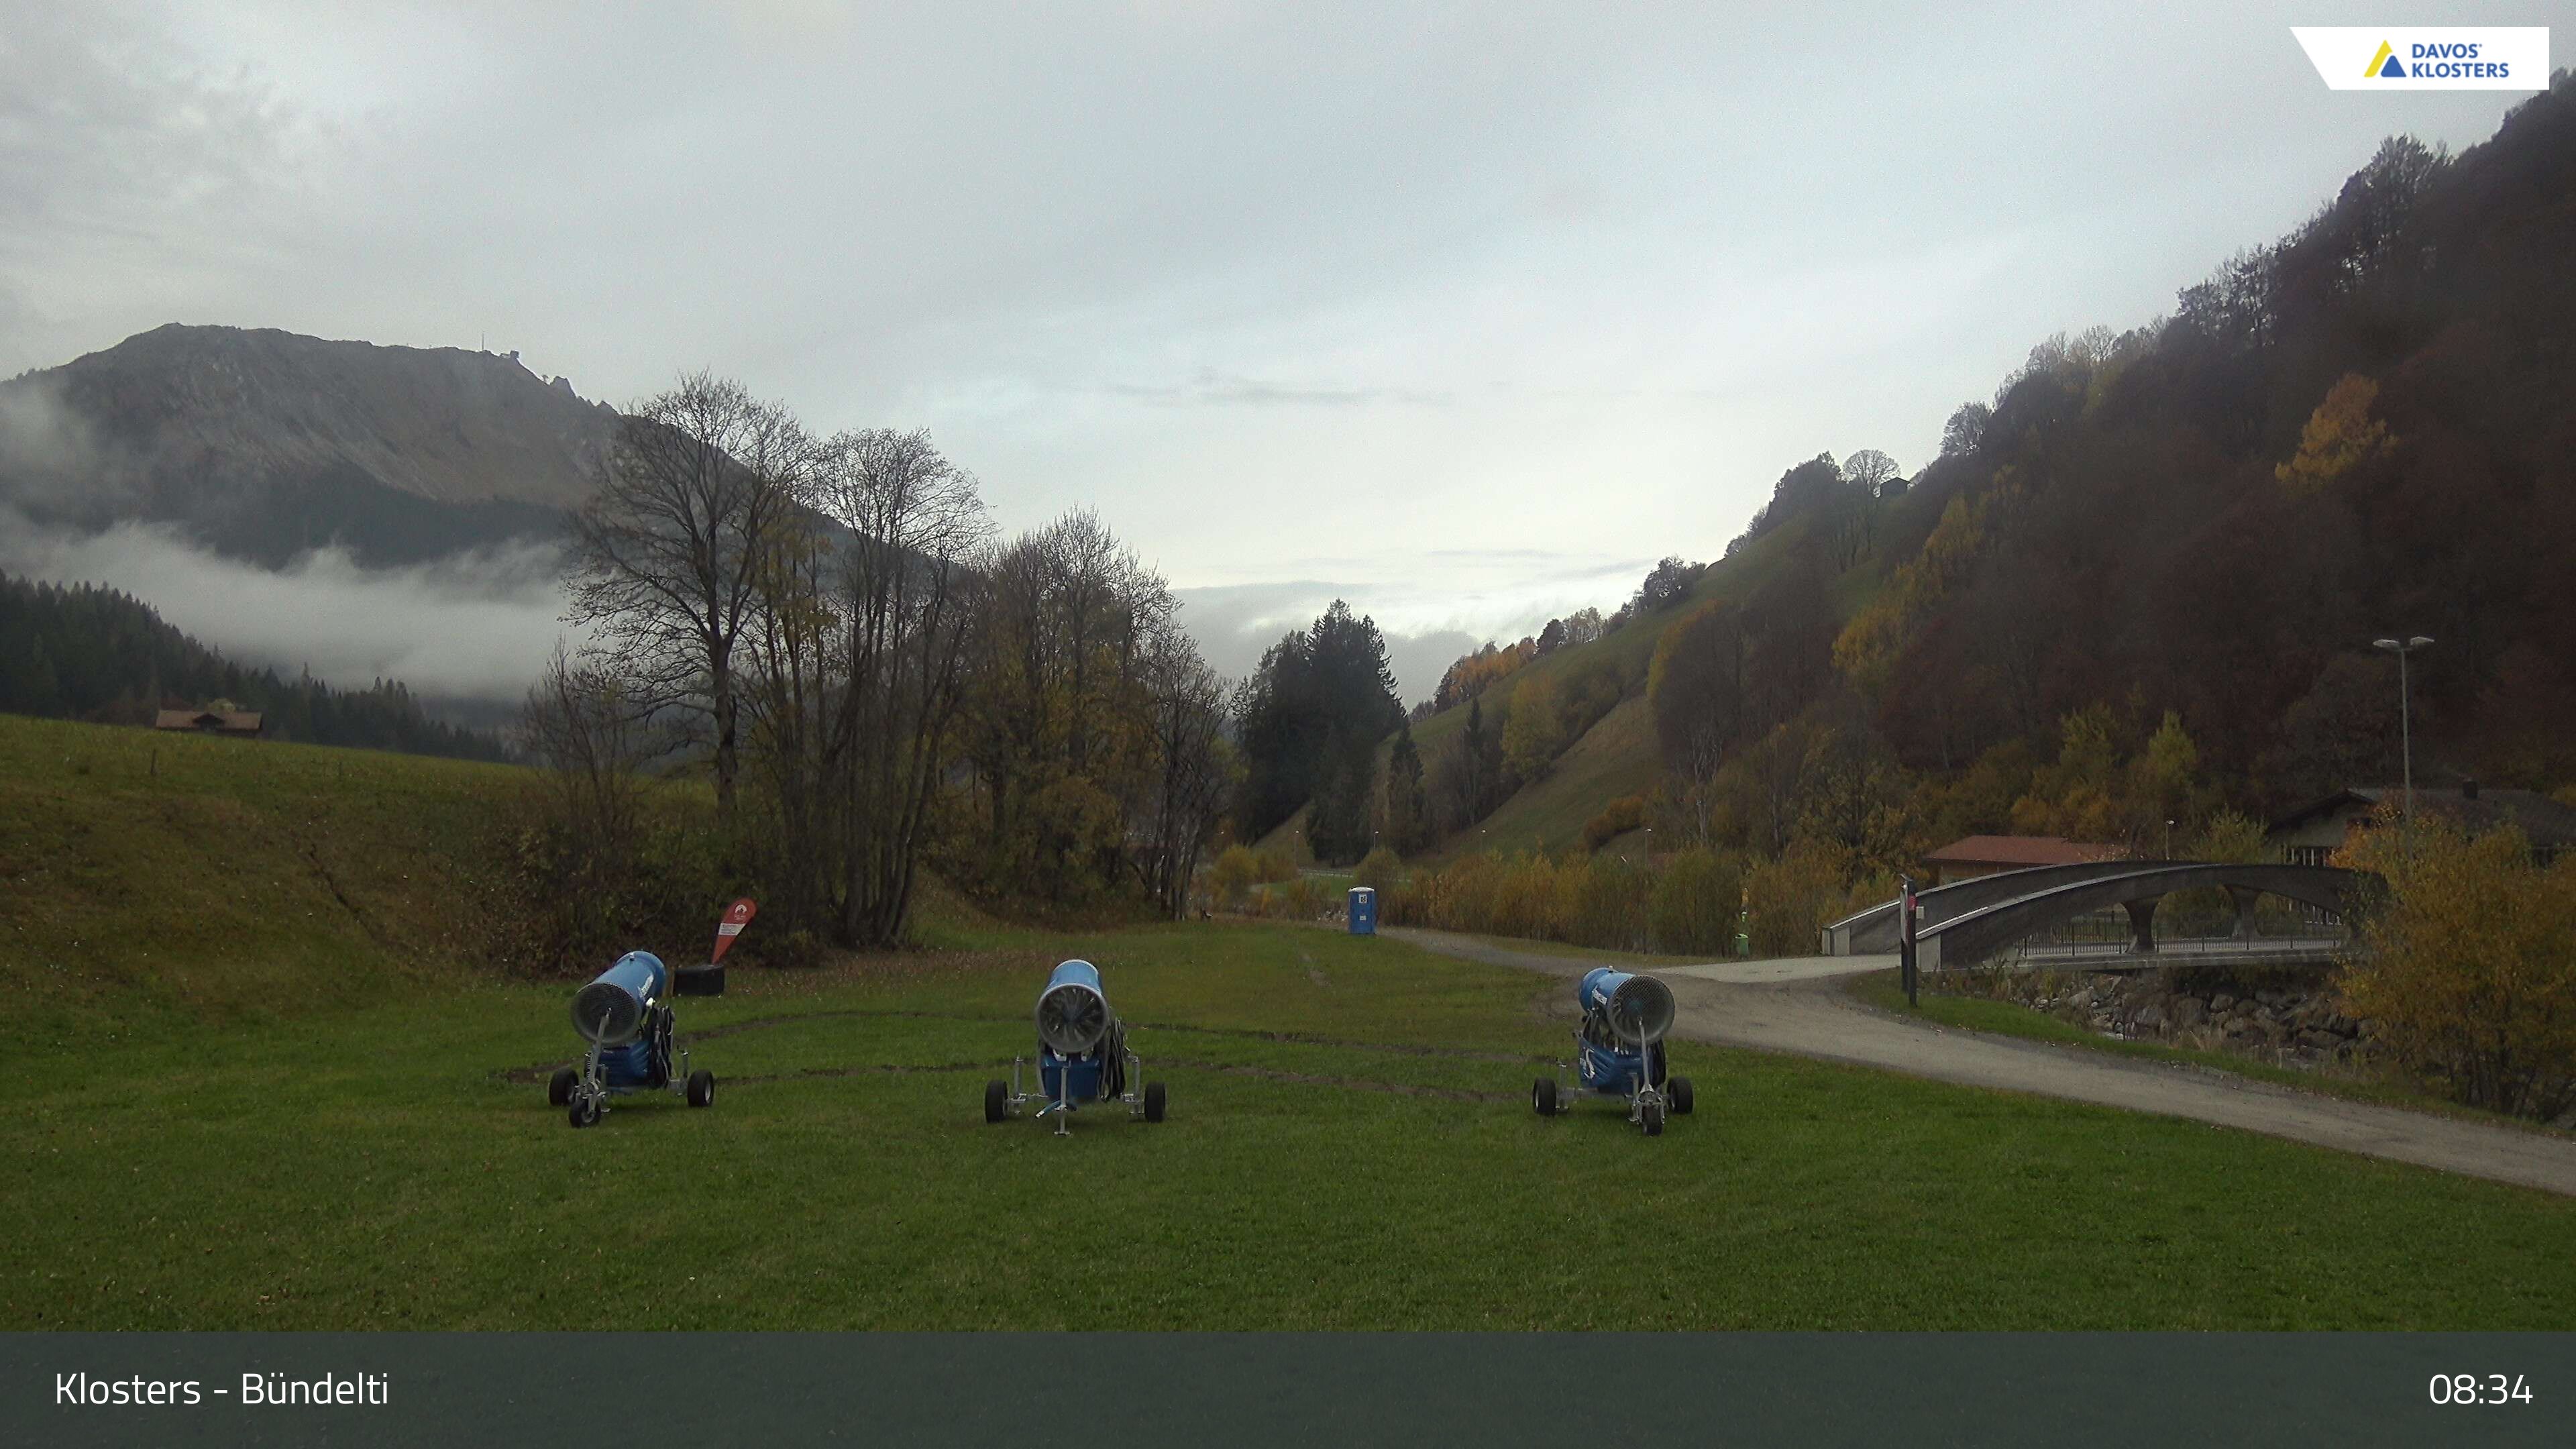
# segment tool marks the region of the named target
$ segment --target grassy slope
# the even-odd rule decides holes
[[[1792,562],[1813,520],[1801,517],[1753,542],[1735,556],[1712,564],[1686,603],[1632,621],[1594,643],[1556,651],[1499,685],[1505,693],[1526,677],[1558,679],[1608,658],[1628,683],[1629,695],[1562,755],[1548,774],[1517,791],[1476,829],[1449,838],[1425,856],[1434,863],[1487,847],[1559,852],[1579,845],[1583,825],[1613,798],[1650,789],[1661,776],[1662,766],[1644,693],[1646,675],[1660,634],[1690,609],[1715,598],[1740,602]],[[1874,596],[1880,582],[1876,560],[1867,560],[1833,581],[1830,594],[1846,619]],[[1467,710],[1461,705],[1416,723],[1414,737],[1427,758],[1463,732]]]
[[[496,811],[529,781],[509,767],[356,750],[216,739],[0,715],[0,987],[12,1001],[10,1031],[36,1041],[94,1042],[153,1021],[225,1021],[318,1004],[355,1005],[455,966],[459,943],[470,938]]]
[[[82,973],[23,974],[0,1043],[0,1197],[14,1209],[0,1248],[0,1328],[141,1327],[2254,1327],[2567,1328],[2576,1294],[2576,1202],[2179,1122],[1712,1048],[1679,1053],[1703,1108],[1650,1143],[1597,1104],[1552,1122],[1527,1113],[1527,1080],[1565,1044],[1559,983],[1318,928],[1174,924],[1087,935],[1032,932],[960,917],[938,933],[953,946],[803,973],[743,969],[727,998],[684,1003],[682,1029],[726,1085],[714,1111],[639,1101],[579,1133],[543,1102],[542,1074],[572,1051],[564,990],[423,967],[320,911],[261,925],[291,854],[215,866],[165,845],[143,855],[10,875],[13,927],[29,898],[89,927]],[[81,841],[84,823],[243,817],[318,832],[382,911],[435,911],[402,877],[454,880],[465,869],[424,853],[462,834],[507,777],[441,764],[194,742],[203,787],[139,784],[105,766],[32,782],[62,757],[11,726],[10,798],[51,800],[43,831]],[[1172,1085],[1173,1120],[1156,1128],[1088,1112],[1064,1142],[1032,1123],[982,1124],[979,1084],[1029,1044],[1028,1006],[1047,963],[1076,953],[1098,961],[1154,1078]],[[243,997],[285,947],[298,984],[400,980],[402,991],[281,995],[278,1012],[190,1010]],[[213,927],[155,911],[110,909],[146,884],[219,913]],[[163,931],[193,932],[184,971],[165,967]]]

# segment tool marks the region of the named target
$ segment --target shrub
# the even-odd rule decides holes
[[[1279,888],[1268,892],[1267,898],[1274,914],[1286,919],[1311,920],[1320,914],[1321,906],[1319,893],[1311,880],[1301,875],[1290,879]]]
[[[2389,896],[2361,922],[2360,940],[2369,950],[2346,970],[2340,985],[2349,1014],[2374,1023],[2376,1042],[2402,1065],[2444,1087],[2461,1102],[2498,1111],[2553,1118],[2576,1101],[2576,924],[2576,858],[2544,871],[2532,866],[2526,839],[2509,827],[2471,838],[2438,818],[2418,817],[2410,828],[2387,818],[2337,855],[2337,863],[2376,872],[2388,882]]]
[[[1553,863],[1543,856],[1524,854],[1514,857],[1501,873],[1493,894],[1490,924],[1482,928],[1494,933],[1537,939],[1563,939],[1563,922],[1558,903],[1556,873]]]
[[[1744,886],[1754,952],[1763,956],[1806,956],[1819,950],[1821,928],[1839,918],[1849,895],[1844,884],[1848,852],[1834,843],[1802,838],[1793,842],[1779,859],[1758,866],[1747,875]]]
[[[631,835],[623,848],[612,853],[557,814],[550,800],[531,800],[508,838],[498,885],[502,900],[483,951],[496,962],[529,973],[594,971],[626,950],[642,947],[669,954],[683,949],[704,951],[713,912],[746,885],[694,796],[668,789],[643,795]]]
[[[1612,801],[1586,823],[1581,834],[1586,850],[1597,851],[1612,839],[1642,827],[1645,822],[1645,803],[1642,796],[1632,794]]]
[[[773,940],[759,941],[755,958],[763,966],[793,969],[809,968],[820,964],[823,959],[823,944],[812,931],[800,927],[780,934]]]
[[[1363,858],[1355,869],[1353,879],[1354,885],[1378,890],[1382,895],[1396,884],[1401,870],[1401,860],[1392,849],[1382,845],[1374,848]]]
[[[1491,932],[1494,894],[1501,872],[1499,858],[1487,853],[1463,857],[1440,870],[1414,872],[1409,888],[1382,908],[1381,918],[1392,924],[1420,924],[1450,931]]]
[[[1567,899],[1563,911],[1568,937],[1575,944],[1605,949],[1640,950],[1648,947],[1648,902],[1655,878],[1646,868],[1615,857],[1590,857],[1560,868],[1560,879]]]
[[[1731,863],[1705,848],[1692,848],[1673,855],[1656,875],[1650,906],[1650,938],[1656,951],[1681,954],[1722,954],[1731,950],[1741,906],[1743,878]]]
[[[1251,850],[1241,845],[1232,845],[1222,851],[1210,868],[1210,890],[1217,907],[1224,909],[1241,909],[1254,883],[1262,879],[1259,860]]]

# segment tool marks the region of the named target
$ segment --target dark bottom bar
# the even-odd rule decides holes
[[[2566,1444],[2576,1426],[2576,1335],[1800,1334],[1684,1335],[1203,1334],[991,1335],[246,1334],[0,1335],[0,1440],[10,1445],[374,1445],[1098,1444],[1105,1449],[1166,1445],[2193,1445]]]

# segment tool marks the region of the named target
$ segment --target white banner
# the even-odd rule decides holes
[[[2294,36],[2329,87],[2338,90],[2546,90],[2550,82],[2549,30],[2545,27],[2292,27]]]

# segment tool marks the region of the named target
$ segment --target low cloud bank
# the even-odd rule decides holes
[[[93,583],[123,590],[157,609],[165,620],[240,663],[292,673],[302,668],[338,687],[363,688],[376,678],[397,678],[448,715],[486,720],[520,700],[559,640],[577,644],[580,636],[562,621],[561,555],[543,544],[514,545],[401,568],[363,568],[341,549],[316,550],[279,572],[208,553],[168,526],[127,522],[92,536],[39,528],[0,507],[0,570],[63,584]],[[1182,623],[1220,674],[1242,680],[1284,634],[1308,626],[1336,597],[1379,622],[1400,695],[1408,706],[1431,696],[1451,662],[1490,639],[1508,643],[1581,606],[1610,608],[1634,586],[1635,568],[1624,562],[1610,568],[1518,569],[1510,580],[1428,579],[1407,583],[1353,584],[1307,579],[1175,589]]]
[[[1548,621],[1589,605],[1608,613],[1634,589],[1648,565],[1637,561],[1578,559],[1543,553],[1435,550],[1416,556],[1411,570],[1391,569],[1399,581],[1359,584],[1309,579],[1174,589],[1181,606],[1179,621],[1219,673],[1239,679],[1250,675],[1264,652],[1288,632],[1306,627],[1337,598],[1376,621],[1385,639],[1399,694],[1408,706],[1432,696],[1451,662],[1490,640],[1506,644],[1540,631]]]
[[[41,530],[0,512],[0,569],[61,584],[98,583],[129,593],[155,608],[167,622],[239,662],[291,674],[303,668],[336,687],[363,688],[378,678],[399,679],[422,697],[494,705],[515,703],[535,680],[558,640],[572,638],[557,582],[558,554],[541,544],[486,550],[400,569],[362,569],[339,549],[317,550],[277,573],[201,551],[167,527],[128,523],[91,536]]]

